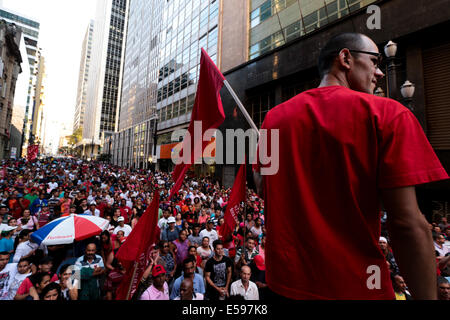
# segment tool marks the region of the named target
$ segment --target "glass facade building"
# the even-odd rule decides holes
[[[273,49],[316,30],[345,16],[376,1],[374,0],[282,0],[251,0],[250,25],[249,60],[253,59]]]
[[[123,45],[127,12],[127,0],[99,0],[97,3],[97,11],[94,26],[91,61],[89,71],[87,95],[86,112],[90,116],[84,118],[83,135],[83,145],[92,149],[83,155],[89,155],[96,156],[105,137],[112,135],[117,129],[116,125],[117,119],[119,95],[120,91],[120,81],[123,52]]]
[[[83,41],[82,48],[78,83],[77,96],[74,119],[73,128],[74,132],[80,128],[83,128],[84,124],[84,119],[87,100],[87,91],[89,71],[91,59],[92,51],[92,46],[94,22],[95,21],[91,20],[88,27]]]
[[[148,1],[130,0],[126,46],[122,87],[121,105],[118,123],[119,132],[105,142],[105,153],[112,155],[112,162],[117,165],[147,168],[164,144],[170,144],[171,133],[176,129],[187,127],[194,102],[198,77],[201,48],[205,49],[216,64],[220,57],[218,53],[219,21],[220,0],[190,0]],[[155,131],[156,122],[158,131],[157,148],[155,148]]]

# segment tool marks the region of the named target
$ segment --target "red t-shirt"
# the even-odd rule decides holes
[[[265,199],[267,239],[266,246],[266,279],[270,288],[277,293],[292,299],[395,299],[385,259],[378,245],[380,233],[380,206],[379,189],[415,185],[448,178],[414,115],[400,103],[392,100],[354,91],[339,85],[309,90],[270,110],[265,119],[261,129],[279,129],[279,139],[272,146],[269,131],[268,156],[275,162],[272,152],[279,155],[279,171],[275,174],[262,176]],[[371,266],[379,267],[381,289],[372,288],[374,271]],[[256,164],[255,171],[271,166]]]
[[[119,207],[121,214],[122,218],[123,216],[125,220],[125,223],[128,223],[129,219],[129,218],[132,214],[132,209],[127,206],[122,206],[120,207]]]

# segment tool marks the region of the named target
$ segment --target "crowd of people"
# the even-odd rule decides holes
[[[271,298],[271,292],[265,281],[265,227],[264,204],[252,189],[248,189],[246,203],[240,206],[240,221],[230,238],[221,234],[227,202],[231,192],[212,177],[187,177],[180,191],[169,202],[169,192],[173,182],[169,173],[126,169],[99,162],[87,162],[72,158],[55,159],[49,158],[33,162],[5,160],[0,171],[0,300],[113,300],[126,272],[115,256],[151,202],[154,190],[160,190],[160,205],[158,223],[160,238],[152,248],[150,260],[137,289],[132,296],[133,300],[266,300]],[[109,227],[97,236],[70,244],[48,246],[34,242],[29,236],[53,220],[73,214],[88,214],[109,220]],[[431,224],[436,247],[439,299],[450,300],[450,253],[444,242],[450,240],[450,226],[444,218],[439,223]],[[391,271],[391,277],[397,300],[402,300],[411,298],[389,245],[388,237],[385,232],[379,243]],[[79,277],[73,277],[78,269]]]

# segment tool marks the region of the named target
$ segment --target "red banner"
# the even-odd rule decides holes
[[[235,180],[226,209],[224,216],[225,223],[222,226],[220,231],[223,241],[227,241],[227,237],[231,235],[239,221],[238,220],[238,216],[241,202],[245,202],[246,196],[246,166],[244,162],[241,166]]]
[[[225,79],[214,63],[203,48],[201,50],[200,73],[196,96],[192,112],[191,121],[188,129],[191,139],[184,139],[182,143],[182,149],[180,152],[180,158],[185,150],[190,149],[190,162],[178,164],[173,171],[172,176],[175,184],[170,193],[170,197],[177,193],[182,183],[188,168],[197,160],[195,155],[202,155],[206,147],[212,141],[203,141],[203,135],[209,129],[216,129],[223,123],[225,116],[220,96],[220,91],[223,86]],[[194,140],[194,122],[202,122],[202,130],[200,139]]]
[[[136,290],[150,259],[151,248],[157,240],[158,231],[158,225],[157,227],[159,204],[159,190],[156,189],[153,200],[123,244],[118,251],[116,257],[127,271],[116,293],[116,300],[130,300]]]
[[[36,159],[38,155],[39,149],[39,145],[29,145],[27,149],[27,159],[28,161],[32,161]]]

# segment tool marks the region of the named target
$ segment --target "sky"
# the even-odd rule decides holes
[[[75,108],[80,64],[82,44],[89,21],[95,18],[96,0],[0,0],[4,8],[14,11],[40,23],[39,46],[46,61],[46,72],[44,100],[46,110],[45,114],[48,118],[47,125],[47,135],[54,138],[53,146],[58,143],[61,128],[65,125],[71,132]]]

